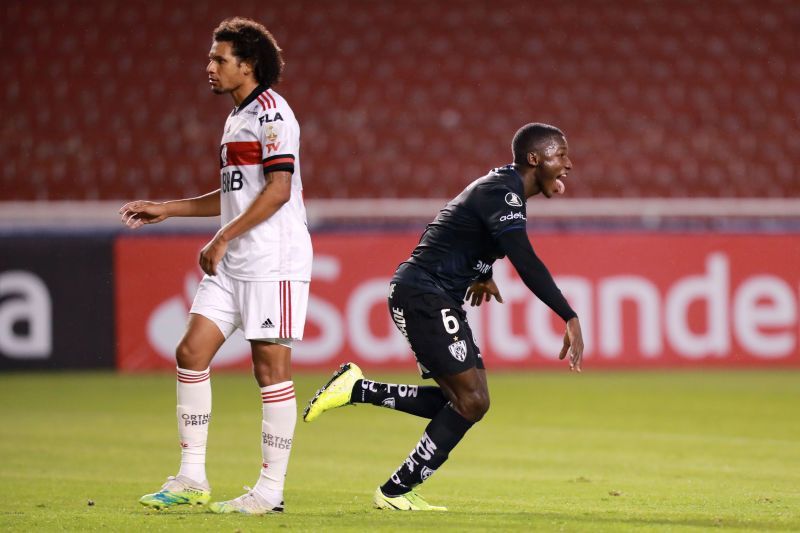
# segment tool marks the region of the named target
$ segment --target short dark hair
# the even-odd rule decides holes
[[[529,123],[520,128],[513,137],[512,144],[512,151],[515,164],[527,164],[527,154],[540,148],[543,141],[548,140],[554,137],[565,137],[563,132],[558,128],[554,126],[542,123]]]
[[[252,64],[255,78],[259,84],[271,87],[279,81],[283,70],[284,64],[280,48],[271,33],[261,24],[251,19],[240,17],[234,17],[223,20],[213,32],[213,40],[231,42],[233,54],[241,61],[246,61]]]

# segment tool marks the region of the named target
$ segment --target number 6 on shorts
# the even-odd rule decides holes
[[[452,334],[456,333],[459,329],[459,324],[457,319],[453,316],[446,314],[452,310],[448,308],[441,310],[442,318],[445,330],[448,334]]]

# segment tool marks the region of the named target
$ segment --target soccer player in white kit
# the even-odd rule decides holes
[[[255,378],[262,392],[262,463],[260,476],[253,489],[234,499],[210,504],[211,512],[258,514],[282,512],[284,483],[296,420],[296,402],[290,367],[292,342],[303,337],[312,261],[312,249],[303,201],[299,159],[299,125],[286,100],[272,89],[284,68],[280,49],[271,34],[258,22],[238,17],[224,20],[214,31],[207,70],[209,84],[215,94],[231,94],[235,106],[226,122],[219,153],[221,188],[196,198],[164,202],[133,201],[120,208],[123,222],[130,228],[156,223],[173,216],[221,216],[222,227],[200,253],[199,264],[205,273],[191,308],[187,330],[176,350],[177,372],[177,414],[181,451],[180,470],[155,493],[143,496],[139,502],[156,510],[182,504],[204,504],[210,501],[211,489],[205,473],[206,446],[211,410],[210,362],[224,341],[239,327],[251,344]]]

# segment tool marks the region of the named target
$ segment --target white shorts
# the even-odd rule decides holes
[[[302,340],[308,304],[309,282],[299,281],[244,281],[232,278],[218,269],[216,277],[205,275],[199,285],[190,312],[201,315],[213,321],[227,339],[237,328],[242,330],[247,340],[288,341],[292,339]],[[276,343],[287,345],[286,341]]]

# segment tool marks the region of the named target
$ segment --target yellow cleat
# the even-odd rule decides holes
[[[303,413],[303,420],[306,422],[311,422],[318,418],[321,414],[328,410],[347,405],[351,403],[352,391],[355,382],[364,378],[363,374],[360,368],[354,363],[345,363],[335,372],[331,378],[315,395],[309,402]]]
[[[374,506],[378,509],[409,511],[447,511],[447,508],[442,506],[434,506],[429,504],[419,495],[412,491],[402,495],[393,497],[384,495],[379,486],[375,492],[373,498]]]

